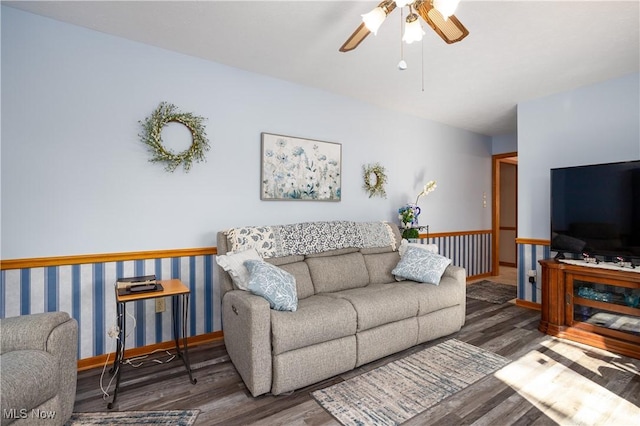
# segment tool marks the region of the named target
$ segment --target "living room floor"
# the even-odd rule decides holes
[[[517,267],[503,266],[502,264],[499,268],[499,275],[486,277],[475,279],[468,279],[466,284],[470,284],[481,281],[486,280],[502,284],[517,285]]]
[[[137,368],[125,366],[115,411],[200,409],[196,425],[338,425],[337,421],[311,397],[310,393],[452,338],[489,350],[510,359],[512,363],[492,375],[487,376],[407,421],[404,425],[437,425],[484,424],[498,425],[613,424],[623,426],[640,418],[640,360],[617,355],[609,352],[545,335],[537,330],[540,317],[539,311],[523,308],[512,303],[496,304],[467,298],[466,324],[458,333],[417,346],[308,387],[281,396],[265,395],[255,398],[250,395],[229,359],[222,340],[193,347],[189,350],[196,385],[191,385],[181,362],[177,359],[162,365],[147,359]],[[79,373],[75,412],[107,411],[107,399],[103,399],[100,387],[101,367]],[[165,353],[158,353],[149,358],[168,359]],[[107,371],[104,375],[105,386],[111,377]],[[505,277],[512,273],[501,269]]]

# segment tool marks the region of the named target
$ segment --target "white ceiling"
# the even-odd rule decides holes
[[[396,8],[375,36],[371,34],[354,52],[342,53],[337,50],[360,23],[360,16],[379,3],[375,1],[91,1],[2,2],[6,5],[106,33],[355,98],[383,107],[491,136],[516,132],[516,103],[640,71],[640,0],[614,1],[462,1],[455,16],[470,30],[470,36],[458,43],[448,46],[423,22],[426,34],[423,42],[404,46],[404,57],[409,67],[404,72],[397,69],[400,53],[400,10]]]

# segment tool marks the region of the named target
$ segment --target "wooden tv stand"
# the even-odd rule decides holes
[[[542,268],[542,295],[540,331],[553,336],[564,338],[640,359],[640,307],[631,307],[625,300],[624,295],[629,293],[640,294],[640,273],[636,272],[575,264],[564,263],[556,260],[549,259],[540,261]]]

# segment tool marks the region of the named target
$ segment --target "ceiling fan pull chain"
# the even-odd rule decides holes
[[[421,52],[422,58],[421,56],[422,68],[421,74],[422,82],[422,92],[424,92],[424,39],[422,39],[421,42]]]
[[[402,34],[404,18],[403,17],[403,11],[401,8],[400,13],[400,54],[401,56],[400,61],[398,64],[398,68],[401,72],[402,71],[407,69],[407,64],[405,60],[404,61],[403,45]]]

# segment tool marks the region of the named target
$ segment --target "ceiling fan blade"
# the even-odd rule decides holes
[[[446,43],[451,44],[462,40],[470,33],[459,20],[453,15],[450,16],[448,20],[445,20],[441,14],[432,5],[430,1],[423,1],[419,2],[416,2],[414,6],[418,13],[432,28]]]
[[[356,48],[370,33],[363,22],[339,49],[340,52],[347,52],[352,50]],[[384,0],[376,7],[382,8],[387,16],[396,8],[395,0]]]
[[[342,52],[347,52],[352,50],[356,48],[370,33],[370,32],[366,27],[364,23],[361,23],[357,29],[354,32],[340,48],[339,51]]]

